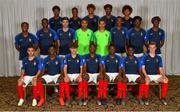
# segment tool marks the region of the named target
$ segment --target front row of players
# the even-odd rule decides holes
[[[144,55],[140,60],[134,56],[134,51],[133,47],[127,47],[127,56],[123,59],[119,56],[115,54],[116,50],[114,44],[109,44],[109,54],[102,58],[99,55],[95,54],[96,49],[96,45],[93,43],[91,43],[89,48],[90,52],[89,54],[82,57],[77,54],[77,43],[71,43],[70,48],[71,53],[65,56],[65,58],[63,59],[56,55],[56,49],[54,46],[50,46],[48,50],[49,54],[43,61],[38,57],[35,56],[35,49],[33,46],[29,46],[27,50],[28,55],[29,56],[23,59],[23,64],[21,74],[18,83],[17,89],[19,97],[19,101],[18,106],[21,106],[24,102],[24,88],[31,82],[33,86],[33,97],[32,106],[41,106],[45,103],[44,88],[43,84],[51,82],[59,83],[59,101],[60,105],[66,105],[70,104],[71,99],[70,92],[70,87],[69,83],[76,81],[78,82],[78,94],[77,98],[80,105],[87,105],[88,99],[88,82],[92,82],[97,83],[98,87],[97,97],[97,101],[98,105],[107,105],[108,83],[111,82],[115,82],[117,86],[117,90],[116,101],[117,105],[121,104],[124,105],[126,104],[126,96],[127,82],[139,82],[139,88],[138,99],[140,104],[144,105],[149,105],[148,100],[149,83],[152,81],[162,83],[162,91],[160,99],[163,104],[167,106],[166,97],[168,86],[168,80],[164,72],[162,61],[161,57],[155,54],[156,48],[156,44],[152,42],[148,45],[149,53]],[[40,97],[40,101],[37,103],[38,96]],[[42,78],[40,74],[44,74]]]

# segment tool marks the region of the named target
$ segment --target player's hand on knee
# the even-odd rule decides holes
[[[147,74],[145,77],[145,81],[146,83],[150,83],[150,78]]]
[[[76,80],[79,82],[83,81],[82,80],[82,77],[83,76],[79,75]]]
[[[69,76],[65,76],[64,79],[65,82],[70,82],[70,77]]]

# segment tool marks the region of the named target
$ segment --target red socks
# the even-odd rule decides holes
[[[37,84],[39,93],[40,99],[44,99],[44,87],[42,82],[38,82]]]
[[[144,94],[144,85],[146,84],[139,84],[139,87],[138,98],[141,99],[143,94]]]
[[[88,82],[86,81],[81,81],[83,82],[79,82],[78,85],[78,99],[81,99],[83,96],[84,99],[88,98]]]
[[[107,96],[108,82],[103,80],[101,80],[97,83],[99,83],[98,86],[98,97],[97,95],[98,99],[103,98],[105,98],[106,100]]]
[[[19,85],[21,86],[17,86],[17,90],[19,99],[24,99],[24,90],[23,85]]]
[[[144,98],[146,98],[147,100],[148,96],[149,88],[149,84],[147,85],[148,84],[144,84]]]
[[[165,98],[167,94],[168,88],[168,83],[163,83],[162,86],[162,91],[161,96],[162,94],[161,98]]]
[[[59,90],[60,98],[64,98],[65,97],[64,94],[66,94],[66,98],[69,99],[70,99],[70,90],[69,83],[65,82],[61,82],[59,85]]]
[[[33,99],[37,99],[38,93],[37,95],[38,90],[38,86],[36,85],[37,86],[33,86]]]
[[[118,99],[125,98],[126,98],[126,90],[127,86],[126,83],[120,82],[118,82],[117,85],[117,97]]]

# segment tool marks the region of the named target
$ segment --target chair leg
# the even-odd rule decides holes
[[[161,93],[162,91],[161,84],[159,84],[159,96],[161,99]]]

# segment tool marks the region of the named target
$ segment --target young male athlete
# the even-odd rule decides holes
[[[132,22],[133,20],[130,16],[133,10],[131,6],[129,5],[124,5],[122,9],[122,12],[124,16],[123,19],[123,27],[126,27],[128,30],[133,27],[133,23]]]
[[[78,15],[78,9],[79,8],[76,7],[72,8],[72,16],[69,21],[69,24],[70,28],[74,29],[75,30],[79,29],[81,26],[81,19]]]

